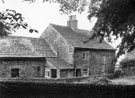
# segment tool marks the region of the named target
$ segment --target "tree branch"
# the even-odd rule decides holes
[[[2,3],[6,3],[4,2],[6,1],[2,0]]]

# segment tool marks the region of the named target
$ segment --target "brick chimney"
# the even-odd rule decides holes
[[[77,29],[78,25],[78,20],[76,19],[76,15],[71,15],[70,17],[69,15],[69,20],[67,22],[67,26],[72,28]]]

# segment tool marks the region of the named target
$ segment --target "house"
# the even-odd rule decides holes
[[[41,78],[45,77],[45,72],[46,62],[47,64],[46,58],[49,58],[56,57],[54,53],[53,53],[49,47],[49,45],[42,39],[37,38],[21,37],[12,36],[8,37],[0,38],[0,77],[3,78],[9,78],[7,79],[14,78]]]
[[[113,73],[114,69],[115,49],[108,44],[108,43],[104,41],[101,43],[99,43],[99,38],[97,38],[93,39],[86,43],[84,43],[92,34],[92,32],[86,30],[78,29],[77,26],[78,21],[77,21],[75,16],[70,16],[66,26],[63,26],[52,24],[49,25],[39,38],[22,37],[12,36],[1,38],[0,39],[0,77],[5,78],[65,78],[83,76],[96,75],[100,75],[106,73]]]
[[[67,22],[67,26],[63,26],[54,24],[50,24],[42,34],[40,37],[40,38],[45,40],[50,46],[54,53],[55,52],[58,56],[59,54],[59,58],[60,58],[70,64],[72,64],[71,65],[73,69],[71,70],[70,71],[72,74],[72,75],[70,74],[70,76],[83,76],[95,75],[100,74],[98,75],[105,73],[113,73],[115,65],[114,66],[115,53],[115,49],[111,46],[105,41],[104,41],[101,43],[99,43],[99,38],[96,38],[86,43],[84,43],[92,34],[92,32],[86,30],[78,29],[77,24],[78,26],[78,20],[77,22],[76,16],[72,15],[74,16],[70,16],[68,21]],[[50,60],[48,60],[50,64],[56,66],[57,63],[53,63],[50,58]],[[67,74],[69,74],[69,71],[68,71],[66,72],[65,70],[65,77],[66,76],[68,76]],[[48,70],[52,68],[51,67],[49,68],[48,66]],[[63,64],[62,66],[64,66]],[[57,68],[56,69],[57,71]]]

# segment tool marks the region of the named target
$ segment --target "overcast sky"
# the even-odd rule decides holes
[[[34,3],[23,2],[22,0],[5,0],[5,1],[4,5],[1,0],[0,0],[1,1],[0,3],[1,7],[0,5],[0,11],[7,9],[12,9],[17,11],[18,12],[22,13],[22,14],[24,17],[27,23],[33,28],[38,30],[39,32],[39,34],[30,34],[25,30],[20,30],[16,33],[15,34],[15,35],[26,36],[39,37],[40,35],[46,28],[49,24],[50,23],[62,25],[64,25],[66,26],[68,18],[69,15],[61,15],[61,13],[59,11],[59,6],[58,4],[42,3],[42,0],[38,0]],[[93,28],[94,23],[91,23],[87,18],[88,14],[87,11],[80,14],[75,14],[77,15],[78,23],[78,27],[82,29],[91,30],[92,26]],[[71,13],[74,14],[76,13]]]

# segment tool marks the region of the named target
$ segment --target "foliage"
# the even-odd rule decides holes
[[[127,68],[133,66],[135,66],[135,61],[133,60],[127,60],[125,59],[121,61],[120,64],[121,66],[119,67],[123,68]]]
[[[94,32],[95,30],[95,35],[93,36],[97,35],[97,36],[99,35],[103,37],[107,37],[110,42],[112,38],[111,37],[112,35],[116,36],[116,39],[120,37],[122,38],[122,41],[120,45],[119,46],[118,56],[126,52],[129,52],[134,49],[135,45],[134,41],[135,35],[135,27],[134,29],[135,21],[135,2],[134,0],[91,0],[91,3],[89,7],[89,11],[90,13],[88,17],[89,17],[90,20],[93,17],[97,17],[97,21],[93,29]]]
[[[13,31],[15,31],[20,28],[28,29],[29,26],[28,25],[24,20],[24,18],[23,18],[21,13],[19,13],[14,10],[7,9],[6,11],[0,12],[0,36],[6,36],[12,32]],[[39,32],[38,31],[33,29],[29,29],[29,30],[31,33],[35,31],[35,32]]]
[[[60,10],[59,8],[60,12],[61,12],[65,14],[70,14],[68,13],[75,12],[76,11],[80,13],[84,11],[86,7],[87,5],[88,7],[89,1],[85,0],[41,0],[44,2],[56,3],[60,4]],[[37,0],[25,0],[24,1],[34,2]]]
[[[124,72],[123,71],[119,69],[120,70],[116,70],[114,73],[114,78],[119,78],[119,77],[124,75]]]

